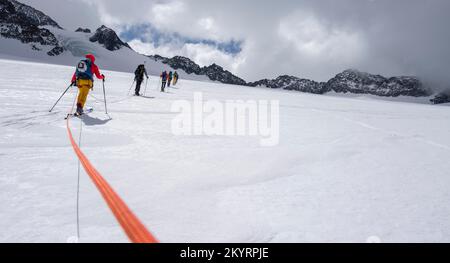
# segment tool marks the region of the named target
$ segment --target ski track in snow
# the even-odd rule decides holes
[[[379,132],[390,136],[397,137],[401,137],[407,139],[416,140],[416,141],[424,143],[434,147],[436,147],[450,151],[450,146],[449,146],[435,142],[431,140],[420,138],[422,136],[418,135],[410,136],[398,133],[398,132],[391,131],[373,126],[365,122],[361,121],[357,121],[346,117],[333,115],[334,117],[353,123],[361,126],[370,130],[378,131]],[[314,109],[314,111],[319,112],[323,112],[327,113],[327,112]]]
[[[93,107],[94,111],[82,119],[74,118],[70,120],[74,137],[78,140],[79,126],[83,125],[82,149],[96,167],[159,240],[166,242],[364,242],[371,236],[378,236],[382,242],[450,242],[450,180],[448,173],[450,166],[450,108],[420,104],[318,95],[181,80],[176,88],[167,93],[158,92],[158,78],[151,77],[145,98],[127,96],[133,74],[106,71],[106,88],[109,115],[105,114],[101,82],[97,82],[92,96],[88,97],[87,107]],[[0,60],[0,201],[0,242],[65,242],[72,240],[76,232],[75,206],[77,175],[77,160],[68,140],[64,118],[71,107],[77,91],[72,88],[51,114],[48,110],[65,89],[73,71],[70,67]],[[176,115],[170,111],[171,102],[180,99],[193,100],[193,92],[202,91],[205,99],[225,100],[276,99],[280,101],[280,145],[268,148],[259,147],[259,137],[187,136],[173,136],[170,129],[170,122]],[[87,175],[82,172],[80,194],[81,242],[127,242],[127,239]],[[18,69],[24,67],[33,78],[24,78]]]

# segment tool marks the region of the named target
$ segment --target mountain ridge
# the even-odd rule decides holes
[[[360,94],[368,94],[385,97],[396,97],[401,96],[422,97],[431,96],[431,91],[416,76],[396,76],[388,78],[378,75],[371,74],[352,69],[345,70],[326,82],[319,82],[294,76],[282,75],[274,79],[263,79],[252,82],[248,82],[216,64],[202,67],[187,57],[177,56],[169,58],[158,55],[145,56],[169,66],[175,70],[182,70],[189,75],[204,76],[211,80],[227,84],[289,90],[317,94],[325,94],[329,92]],[[64,30],[57,22],[42,12],[15,0],[0,0],[0,36],[7,38],[16,39],[24,43],[31,44],[31,49],[39,51],[47,47],[51,49],[47,51],[47,56],[58,56],[69,50],[73,53],[71,49],[65,46],[63,42],[46,27],[50,27],[60,30]],[[126,48],[135,52],[129,45],[121,40],[114,30],[102,25],[87,39],[92,43],[96,43],[108,50],[114,52]],[[90,34],[90,29],[77,28],[76,32]],[[444,101],[441,94],[440,99],[436,99],[433,103]]]

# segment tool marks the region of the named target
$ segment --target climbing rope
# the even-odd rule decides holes
[[[80,163],[86,172],[94,183],[124,231],[130,240],[135,243],[155,243],[159,241],[152,235],[128,207],[125,203],[95,168],[81,150],[82,120],[80,122],[80,126],[79,144],[76,143],[73,137],[70,127],[70,117],[68,117],[66,123],[67,130],[70,142],[78,158],[79,164],[78,175],[77,198],[77,235],[80,236],[79,215],[79,192],[80,170]],[[75,99],[69,114],[71,114],[75,108],[76,96]]]

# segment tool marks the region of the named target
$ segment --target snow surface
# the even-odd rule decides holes
[[[148,98],[126,97],[133,76],[127,73],[104,72],[107,77],[106,85],[111,119],[103,113],[103,102],[89,96],[87,106],[96,108],[83,122],[82,149],[98,169],[161,242],[362,242],[377,240],[384,242],[450,242],[450,108],[419,104],[327,96],[181,80],[176,89],[169,89],[169,93],[157,92],[158,80],[152,76],[149,86]],[[76,233],[77,160],[69,143],[63,118],[72,104],[76,92],[74,88],[51,114],[48,110],[66,87],[73,72],[73,67],[4,60],[0,61],[0,242],[71,242]],[[280,144],[275,147],[260,147],[258,137],[172,136],[170,126],[175,114],[170,112],[171,102],[180,99],[192,100],[195,91],[203,91],[205,99],[278,99],[280,103]],[[95,187],[83,170],[80,193],[81,242],[124,242],[128,241]],[[72,128],[76,137],[79,132],[81,121],[73,118]],[[94,97],[102,98],[101,82],[96,82]]]

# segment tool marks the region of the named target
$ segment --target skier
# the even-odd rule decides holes
[[[91,54],[87,54],[85,57],[86,59],[80,61],[77,66],[76,71],[72,78],[72,84],[78,87],[79,91],[77,102],[77,107],[75,115],[79,116],[83,114],[83,108],[84,108],[89,91],[93,88],[94,80],[94,75],[99,79],[105,81],[105,75],[101,74],[98,67],[95,63],[95,56]]]
[[[171,70],[168,75],[168,84],[167,84],[169,88],[171,85],[172,80],[173,78],[173,74]]]
[[[164,92],[165,90],[167,80],[168,76],[167,72],[165,71],[164,70],[160,76],[162,81],[161,92]]]
[[[149,77],[145,68],[145,65],[141,64],[142,65],[139,65],[135,71],[135,77],[136,85],[135,94],[136,96],[140,96],[140,91],[141,85],[144,79],[144,73],[147,79],[149,78]]]
[[[175,86],[177,84],[179,76],[176,70],[173,75],[173,86]]]

